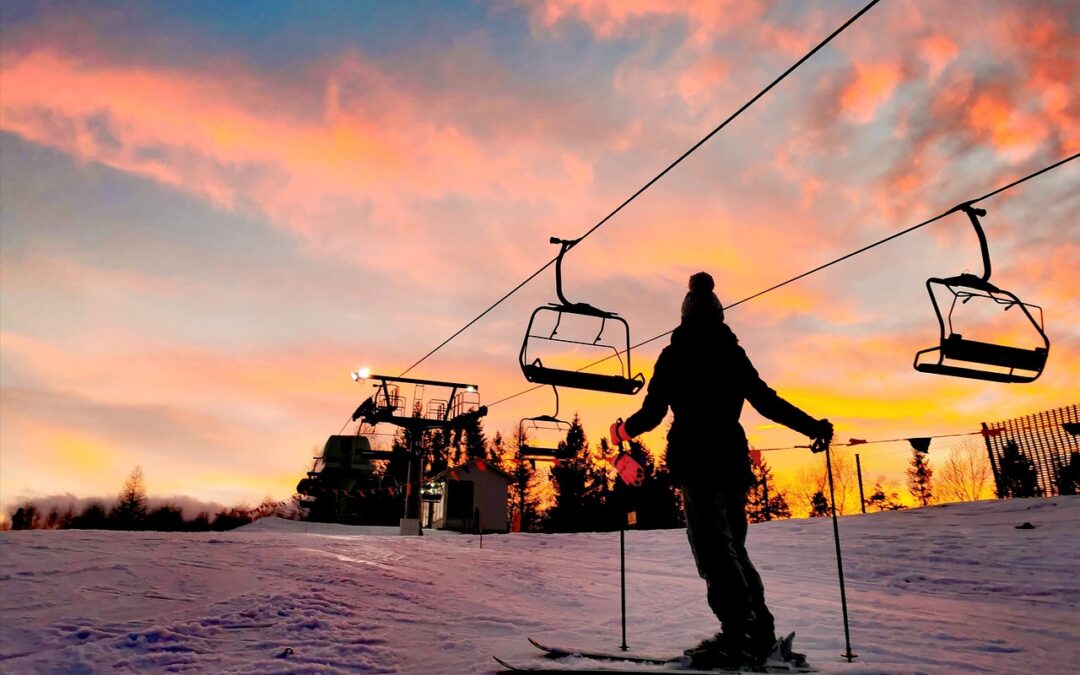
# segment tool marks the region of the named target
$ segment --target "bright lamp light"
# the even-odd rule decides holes
[[[362,367],[357,371],[350,373],[351,378],[355,381],[359,382],[359,381],[367,379],[370,375],[370,368],[366,367]]]

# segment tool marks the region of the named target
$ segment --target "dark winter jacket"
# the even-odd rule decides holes
[[[687,319],[673,332],[670,344],[660,354],[641,409],[626,420],[626,431],[634,437],[659,425],[670,407],[675,416],[668,435],[667,464],[674,478],[681,483],[711,482],[729,490],[746,490],[755,482],[750,467],[747,439],[739,421],[744,401],[749,401],[758,412],[772,420],[813,438],[819,422],[782,398],[762,380],[731,330],[720,317]]]

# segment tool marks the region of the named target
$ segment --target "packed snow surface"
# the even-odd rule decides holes
[[[122,671],[456,673],[491,672],[493,653],[523,665],[542,662],[525,636],[556,644],[611,651],[620,645],[619,533],[488,535],[455,534],[402,538],[392,529],[307,524],[268,519],[230,533],[185,534],[72,531],[9,532],[0,534],[0,672],[118,672]],[[763,576],[779,630],[798,630],[796,644],[822,671],[845,673],[1075,673],[1080,653],[1079,496],[946,505],[908,511],[843,517],[840,523],[855,663],[843,662],[844,641],[831,520],[789,520],[751,526],[749,548]],[[627,532],[628,643],[633,652],[673,654],[717,630],[682,530]]]

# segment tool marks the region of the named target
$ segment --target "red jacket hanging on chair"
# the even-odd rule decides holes
[[[763,381],[724,320],[722,306],[713,291],[714,282],[708,273],[693,274],[681,309],[682,321],[658,359],[641,409],[611,429],[612,441],[617,444],[659,426],[670,407],[675,417],[667,437],[667,466],[682,490],[690,544],[700,575],[707,581],[709,605],[722,623],[724,632],[693,649],[697,667],[742,666],[748,658],[754,666],[776,646],[773,619],[765,604],[762,583],[745,551],[746,524],[745,507],[747,491],[757,482],[751,470],[747,438],[739,420],[745,400],[764,416],[812,438],[832,438],[832,425],[826,420],[817,420],[783,399]]]

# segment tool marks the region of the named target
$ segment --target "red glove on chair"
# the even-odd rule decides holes
[[[625,422],[620,418],[610,426],[610,439],[613,445],[617,446],[621,443],[630,441],[632,438],[627,432],[625,428]]]

